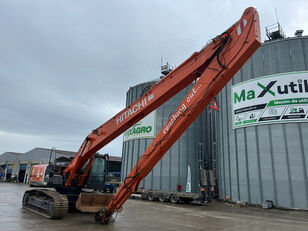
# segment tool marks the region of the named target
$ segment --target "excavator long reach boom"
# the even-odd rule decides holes
[[[261,41],[259,23],[259,17],[257,11],[251,7],[245,10],[240,20],[236,22],[233,26],[218,36],[212,39],[211,43],[198,52],[196,52],[183,63],[165,77],[155,84],[141,97],[104,124],[93,131],[84,141],[74,159],[65,170],[65,186],[83,186],[87,174],[88,168],[81,174],[81,170],[85,163],[100,149],[132,126],[141,119],[157,108],[173,96],[190,84],[194,82],[194,85],[190,91],[167,122],[146,151],[140,158],[135,166],[123,182],[106,209],[101,210],[96,217],[97,222],[105,224],[110,222],[112,214],[119,210],[132,193],[136,191],[141,181],[152,169],[174,143],[229,81],[234,75],[256,50],[261,45]]]

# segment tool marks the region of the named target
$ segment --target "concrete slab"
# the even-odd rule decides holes
[[[103,225],[94,224],[94,214],[76,213],[68,214],[64,219],[58,220],[50,220],[26,210],[22,209],[21,204],[22,197],[25,190],[29,189],[26,185],[22,184],[4,183],[0,183],[0,224],[1,230],[9,231],[22,230],[40,231],[57,230],[61,231],[68,230],[76,231],[80,230],[84,231],[91,230],[125,230],[129,231],[144,230],[221,230],[277,230],[281,231],[288,230],[308,230],[308,212],[304,211],[294,211],[268,210],[260,208],[251,208],[241,207],[234,205],[227,205],[215,202],[207,206],[183,205],[175,205],[168,203],[164,203],[135,200],[130,200],[125,204],[123,212],[119,214],[115,223],[103,226]]]

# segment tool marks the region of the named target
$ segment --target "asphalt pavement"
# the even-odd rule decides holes
[[[271,230],[275,231],[308,230],[308,212],[291,210],[287,211],[271,209],[266,209],[250,207],[242,207],[235,205],[226,204],[222,202],[215,202],[205,206],[189,205],[164,203],[135,200],[129,200],[125,203],[123,212],[118,214],[116,221],[113,224],[105,225],[94,224],[94,215],[85,213],[70,213],[61,220],[51,220],[29,211],[22,208],[21,203],[22,197],[25,190],[30,189],[26,184],[6,183],[0,182],[0,230],[6,231],[17,230],[46,231],[51,230],[67,231],[108,230],[142,231],[147,230],[151,231],[158,230],[215,230]]]

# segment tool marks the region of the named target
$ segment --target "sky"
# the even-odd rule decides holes
[[[308,34],[308,0],[278,1],[265,0],[253,1],[222,0],[218,1],[190,0],[164,1],[120,0],[116,1],[40,0],[0,0],[0,154],[8,151],[15,152],[26,152],[36,147],[50,148],[55,147],[60,150],[77,151],[85,137],[94,129],[101,125],[125,107],[126,93],[131,86],[158,78],[160,74],[161,56],[173,66],[178,66],[194,52],[200,50],[208,40],[223,32],[239,19],[245,9],[250,6],[257,8],[260,17],[262,40],[265,40],[265,27],[276,22],[275,8],[277,9],[278,19],[287,37],[293,37],[296,29],[304,29],[304,35]],[[98,152],[118,156],[122,155],[122,135]]]

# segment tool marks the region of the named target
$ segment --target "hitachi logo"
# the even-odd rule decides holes
[[[234,103],[235,104],[240,102],[257,98],[261,98],[266,95],[270,95],[274,97],[278,94],[280,95],[284,94],[295,93],[308,93],[308,80],[304,80],[298,79],[296,83],[292,81],[288,84],[282,85],[277,85],[275,90],[275,85],[277,81],[272,81],[270,82],[265,86],[259,82],[258,81],[257,86],[261,88],[262,90],[256,97],[256,91],[258,91],[253,89],[249,90],[243,89],[239,94],[235,91],[233,95]]]
[[[118,125],[123,122],[123,121],[127,119],[132,115],[139,111],[139,110],[144,108],[147,104],[147,98],[145,98],[143,99],[129,108],[118,117],[116,119],[116,124]]]

